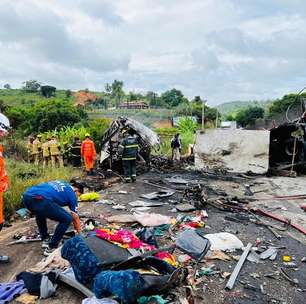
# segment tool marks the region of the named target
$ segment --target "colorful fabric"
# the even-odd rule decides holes
[[[160,252],[154,255],[154,256],[170,264],[175,267],[177,266],[177,263],[174,256],[171,254],[167,252]]]
[[[100,238],[111,242],[123,248],[127,248],[136,249],[147,251],[155,250],[157,248],[154,246],[141,241],[136,235],[129,231],[123,229],[117,230],[119,231],[107,229],[96,229],[96,236]],[[174,266],[178,265],[177,264],[174,256],[167,252],[158,252],[155,256],[160,259],[165,261]]]
[[[135,303],[136,299],[141,296],[145,289],[145,282],[141,275],[137,272],[132,270],[128,270],[124,271],[104,271],[97,275],[94,281],[93,287],[93,291],[96,297],[99,298],[108,297],[112,295],[116,296],[121,302],[126,304],[131,303]]]
[[[108,229],[97,229],[96,232],[96,236],[100,238],[111,242],[118,245],[123,248],[140,249],[149,250],[153,250],[156,248],[143,242],[136,236],[131,232],[123,229],[116,231]]]
[[[201,222],[185,222],[181,224],[180,224],[179,228],[180,226],[180,229],[193,228],[203,228],[205,225],[205,223],[200,221]]]

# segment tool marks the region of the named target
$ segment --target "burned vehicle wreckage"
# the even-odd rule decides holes
[[[288,107],[286,114],[286,122],[282,123],[278,126],[270,129],[270,142],[269,165],[270,169],[279,169],[284,170],[289,169],[303,172],[304,174],[306,167],[306,107],[305,102],[306,100],[299,95],[297,95],[296,99],[292,105],[296,105],[295,109],[291,106]],[[289,119],[290,111],[295,113],[290,115],[299,118]]]
[[[149,167],[150,163],[150,159],[151,151],[154,148],[158,149],[160,144],[160,140],[158,135],[153,131],[149,128],[145,126],[141,123],[135,120],[128,118],[119,117],[118,119],[114,120],[108,129],[105,133],[101,141],[101,145],[100,162],[99,167],[105,169],[110,169],[114,171],[121,172],[122,170],[122,166],[120,158],[118,154],[118,148],[120,143],[123,138],[123,134],[125,130],[132,129],[137,137],[139,145],[138,157],[137,159],[142,163]]]

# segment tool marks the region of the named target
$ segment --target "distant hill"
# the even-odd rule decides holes
[[[268,100],[269,101],[235,101],[223,103],[217,106],[216,107],[221,114],[225,115],[234,114],[243,109],[247,108],[251,106],[259,106],[264,108],[266,110],[272,101]]]

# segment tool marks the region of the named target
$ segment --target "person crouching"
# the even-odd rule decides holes
[[[78,200],[78,195],[83,192],[83,186],[72,180],[70,184],[63,181],[55,180],[33,186],[26,190],[23,195],[23,202],[26,208],[32,212],[36,216],[36,221],[42,241],[43,241],[42,246],[45,250],[43,255],[47,256],[53,252],[58,246],[69,226],[73,222],[74,226],[78,233],[80,233],[80,221],[77,214]],[[55,229],[53,236],[50,238],[47,225],[47,219],[50,219],[59,223],[58,224]],[[70,214],[63,207],[68,206],[70,210]]]

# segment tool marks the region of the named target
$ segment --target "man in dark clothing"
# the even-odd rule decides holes
[[[77,195],[83,192],[83,187],[74,181],[69,184],[62,181],[52,181],[44,183],[28,188],[23,195],[23,202],[26,208],[30,210],[36,217],[36,222],[43,242],[42,246],[45,250],[44,255],[48,256],[51,253],[58,247],[59,243],[70,225],[72,221],[77,231],[80,232],[80,222],[77,213],[78,202]],[[59,222],[51,239],[49,237],[46,219],[50,219]],[[69,213],[61,207],[68,206],[71,212]]]
[[[122,156],[122,162],[124,174],[125,181],[128,182],[135,182],[136,180],[136,161],[138,150],[139,147],[137,138],[136,138],[134,130],[130,129],[126,132],[126,135],[122,141],[121,142],[119,146],[118,154]]]
[[[71,162],[73,167],[81,167],[82,163],[81,162],[81,146],[82,142],[81,142],[79,137],[74,137],[74,140],[69,150]]]
[[[172,154],[172,160],[175,161],[180,161],[180,156],[182,145],[181,146],[180,134],[178,133],[172,138],[171,142]]]

